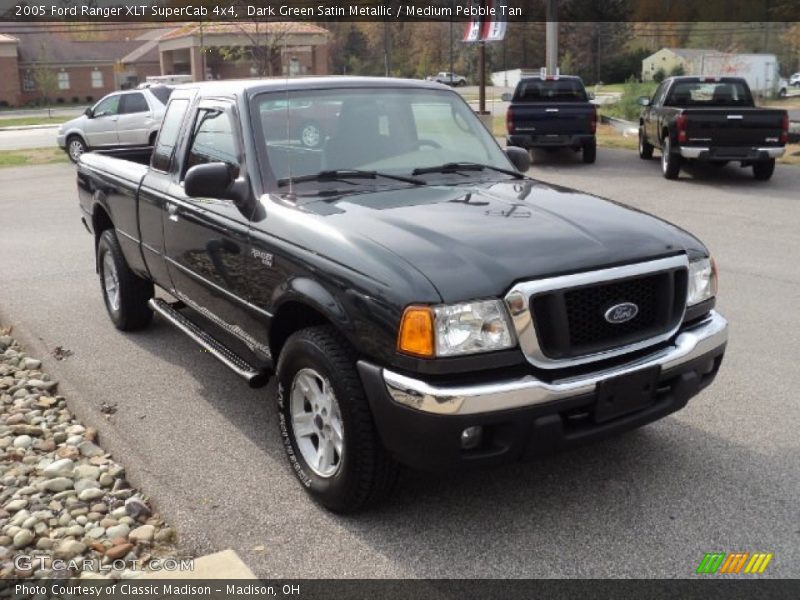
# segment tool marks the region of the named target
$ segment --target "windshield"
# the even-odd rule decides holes
[[[742,82],[708,82],[700,81],[692,82],[677,82],[670,93],[665,105],[687,107],[696,106],[701,107],[752,106],[753,102],[747,85]]]
[[[373,171],[400,176],[410,176],[416,169],[457,162],[478,163],[502,169],[513,168],[497,143],[465,102],[455,93],[437,90],[382,88],[352,88],[265,93],[256,97],[254,103],[257,142],[263,140],[269,164],[267,178],[276,181],[308,177],[326,171],[353,170]],[[453,177],[453,173],[439,173],[428,177]],[[375,180],[361,179],[358,184],[373,185]],[[471,172],[460,177],[481,176],[480,172]]]
[[[514,98],[515,101],[536,102],[587,102],[588,98],[581,80],[575,79],[565,79],[551,80],[531,79],[520,82]]]

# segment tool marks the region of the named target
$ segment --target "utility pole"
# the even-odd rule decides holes
[[[546,66],[548,73],[555,74],[558,66],[558,29],[557,0],[547,0],[546,15]]]
[[[479,45],[479,114],[484,115],[486,112],[486,42],[480,40]]]
[[[449,24],[449,64],[450,62],[449,71],[452,77],[454,70],[454,47],[453,32],[453,28],[452,11]]]
[[[384,18],[384,55],[385,77],[389,77],[391,74],[390,51],[390,46],[388,26],[388,21]]]

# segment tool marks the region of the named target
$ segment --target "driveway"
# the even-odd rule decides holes
[[[391,502],[367,514],[345,518],[331,515],[309,501],[285,463],[269,389],[255,390],[158,318],[147,332],[126,335],[116,331],[106,316],[93,266],[92,242],[79,220],[73,167],[65,165],[0,170],[0,321],[15,325],[15,335],[32,341],[35,356],[62,345],[75,353],[64,361],[45,361],[79,416],[99,429],[101,443],[126,465],[130,481],[151,495],[155,505],[178,530],[182,544],[199,554],[232,546],[259,577],[691,577],[706,551],[759,551],[775,553],[765,576],[800,577],[800,418],[798,352],[800,336],[800,169],[779,166],[772,181],[760,184],[733,167],[694,173],[675,182],[661,179],[658,161],[641,162],[633,152],[599,149],[597,165],[585,166],[571,153],[537,156],[533,176],[609,197],[667,218],[697,233],[711,248],[721,269],[720,310],[732,321],[730,346],[717,382],[676,415],[624,436],[537,462],[475,472],[435,474],[407,473]],[[99,410],[101,402],[117,405],[117,412],[108,419]]]

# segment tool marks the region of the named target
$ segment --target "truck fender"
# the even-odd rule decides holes
[[[272,346],[273,333],[277,331],[280,339],[286,332],[286,328],[290,327],[289,335],[296,330],[312,324],[319,324],[321,318],[330,323],[346,337],[354,346],[358,346],[354,328],[354,322],[339,299],[319,282],[307,277],[297,277],[277,286],[273,295],[271,310],[273,317],[270,324],[270,337]],[[292,313],[292,319],[296,320],[296,311],[297,307],[307,307],[309,314],[303,318],[298,320],[298,325],[289,325],[283,321],[282,317],[288,313]],[[273,348],[273,355],[277,361],[279,348]],[[279,345],[286,340],[278,340]]]

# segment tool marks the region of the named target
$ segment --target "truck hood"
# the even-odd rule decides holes
[[[300,209],[317,215],[347,237],[368,240],[397,255],[421,272],[435,287],[445,302],[503,295],[516,281],[600,268],[686,252],[690,259],[707,255],[706,249],[697,239],[681,229],[649,214],[588,194],[531,180],[506,181],[453,185],[434,185],[348,195],[332,199],[303,199]],[[321,254],[331,252],[320,247]]]

